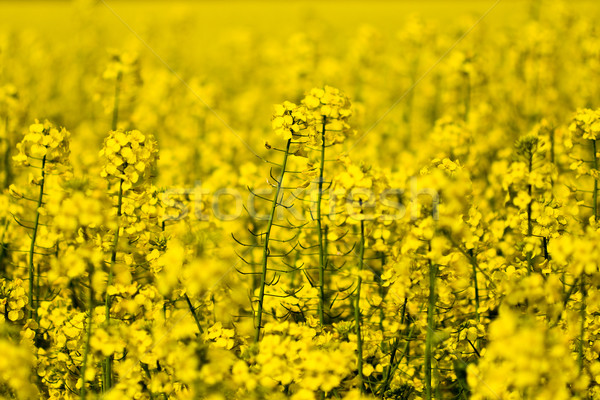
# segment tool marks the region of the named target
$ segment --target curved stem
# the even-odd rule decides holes
[[[43,198],[45,182],[45,174],[46,156],[44,156],[42,160],[40,189],[36,206],[36,211],[33,229],[28,256],[29,282],[29,318],[33,318],[37,313],[37,308],[39,300],[37,298],[34,307],[34,280],[35,270],[34,259],[35,245],[37,237],[39,225],[40,215],[39,210],[43,203]],[[38,277],[39,275],[39,266],[38,268]]]
[[[254,342],[259,343],[262,320],[264,297],[266,282],[266,277],[268,268],[269,246],[269,240],[271,231],[273,224],[278,201],[282,186],[287,164],[291,142],[290,138],[287,143],[281,171],[277,185],[275,195],[273,200],[268,222],[267,228],[264,235],[263,257],[262,266],[260,287],[256,318],[256,326]]]
[[[325,141],[326,123],[326,117],[323,116],[321,140],[322,139],[320,163],[320,174],[318,183],[317,214],[317,224],[319,248],[319,296],[318,313],[320,325],[324,327],[324,301],[325,271],[326,265],[322,223],[321,208],[323,189],[325,158],[325,151],[326,145]]]

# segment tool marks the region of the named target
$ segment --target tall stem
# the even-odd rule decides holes
[[[470,75],[467,73],[464,74],[465,82],[464,104],[464,114],[463,118],[466,123],[467,123],[471,105],[471,92],[472,92]]]
[[[594,179],[593,202],[593,212],[595,220],[597,223],[598,217],[598,181],[595,177]],[[598,166],[597,147],[596,140],[595,138],[592,142],[593,159],[594,169],[598,171]]]
[[[476,309],[475,313],[476,321],[477,322],[479,322],[480,318],[479,317],[479,312],[480,304],[479,293],[477,273],[476,263],[472,262],[473,283],[474,289],[474,293]],[[469,249],[469,254],[471,258],[471,260],[476,260],[475,255],[472,249]]]
[[[267,227],[264,236],[263,259],[262,266],[260,287],[256,318],[256,327],[254,340],[255,344],[259,342],[262,321],[263,307],[266,282],[266,277],[268,269],[269,245],[269,239],[274,220],[275,214],[279,199],[287,164],[291,142],[291,138],[287,142],[280,174],[276,189],[275,195],[273,200]]]
[[[586,300],[587,292],[585,286],[584,272],[582,272],[580,280],[581,301],[580,312],[580,336],[577,347],[578,353],[578,364],[580,373],[583,369],[584,359],[584,346],[585,330],[586,308]]]
[[[480,321],[480,317],[479,313],[480,303],[477,272],[476,263],[477,262],[473,262],[472,264],[473,284],[474,288],[475,306],[476,307],[475,314],[475,319],[478,324]],[[472,260],[476,260],[476,258],[473,250],[469,248],[469,254]],[[479,351],[479,339],[476,340],[475,346],[477,351]]]
[[[198,316],[197,315],[196,311],[187,293],[184,296],[189,309],[193,316],[198,328],[200,334],[202,334],[204,331],[202,327]]]
[[[324,297],[325,275],[326,264],[325,255],[325,249],[323,237],[321,207],[323,188],[325,157],[325,151],[326,145],[325,141],[326,121],[326,117],[323,115],[322,130],[322,139],[320,165],[320,174],[318,184],[317,213],[317,224],[319,248],[319,298],[318,313],[321,326],[324,326]]]
[[[111,300],[108,291],[109,287],[112,285],[113,275],[113,270],[116,260],[119,237],[120,225],[120,219],[122,211],[123,183],[123,179],[121,179],[119,183],[118,203],[117,212],[117,223],[116,230],[113,242],[111,257],[107,283],[107,290],[105,296],[105,305],[106,325],[110,325],[110,304]],[[120,92],[120,85],[122,78],[122,73],[119,72],[115,81],[115,86],[113,110],[111,125],[111,130],[116,130],[118,123]],[[112,387],[112,365],[113,359],[112,355],[104,360],[103,366],[104,370],[103,379],[103,390],[106,391]]]
[[[93,270],[93,266],[91,263],[90,266],[88,276],[89,292],[88,307],[88,317],[87,324],[86,339],[83,357],[82,364],[80,371],[80,376],[82,380],[82,384],[80,392],[80,396],[81,400],[85,400],[87,395],[86,388],[86,379],[85,377],[87,368],[92,332],[93,317],[94,305],[94,294],[92,280]]]
[[[3,188],[8,188],[10,185],[12,180],[11,159],[10,154],[12,146],[11,143],[11,139],[9,133],[9,119],[7,116],[5,119],[4,137],[5,147],[4,159],[3,161],[5,174],[4,177]]]
[[[122,78],[122,74],[119,72],[116,79],[115,86],[114,101],[113,112],[112,117],[111,128],[113,131],[117,129],[118,117],[119,112],[120,92],[120,85]]]
[[[9,220],[7,219],[3,228],[2,234],[0,236],[0,279],[6,279],[7,275],[6,274],[6,267],[4,259],[5,259],[7,243],[6,245],[5,241],[5,237],[9,227]]]
[[[533,202],[532,198],[533,188],[532,184],[527,184],[527,188],[530,199],[527,206],[527,210],[528,236],[532,236],[533,232],[532,209]],[[533,151],[530,151],[529,155],[528,164],[528,170],[530,176],[533,169]]]
[[[407,352],[410,340],[406,340],[404,352],[402,353],[401,357],[397,362],[395,357],[399,347],[402,336],[402,332],[403,331],[399,330],[398,337],[394,341],[392,350],[390,355],[390,359],[389,363],[386,368],[382,385],[381,384],[380,395],[381,399],[385,399],[385,394],[389,386],[390,382],[392,378],[393,371]],[[401,325],[404,326],[406,319],[406,308],[408,299],[405,297],[402,309],[401,320]],[[408,336],[412,335],[412,330],[414,329],[414,325],[413,325]]]
[[[533,225],[532,212],[533,200],[532,196],[533,192],[533,188],[532,184],[528,184],[527,187],[529,197],[529,201],[527,205],[527,236],[530,237],[533,235]],[[529,274],[533,271],[533,257],[529,252],[526,257],[527,257],[527,269]],[[531,175],[533,168],[533,150],[530,150],[529,153],[528,163],[528,167],[529,175]]]
[[[120,223],[122,212],[123,188],[124,179],[121,179],[119,183],[118,201],[117,208],[117,219],[116,228],[113,241],[111,255],[110,264],[108,274],[107,286],[105,296],[105,311],[106,325],[110,325],[110,317],[111,297],[109,294],[109,289],[112,284],[114,271],[114,266],[116,262],[120,230]],[[106,391],[112,387],[112,363],[113,359],[112,355],[105,359],[104,382],[104,390]]]
[[[357,339],[357,355],[358,361],[357,365],[360,389],[361,393],[364,393],[363,361],[363,348],[361,329],[361,317],[360,302],[361,296],[362,274],[364,263],[365,242],[364,231],[364,220],[361,220],[360,229],[360,244],[359,267],[357,282],[354,311],[355,323],[355,328]]]
[[[582,271],[580,281],[581,300],[580,313],[580,336],[578,344],[578,358],[579,370],[582,371],[584,362],[584,348],[585,330],[586,308],[586,302],[587,292],[585,284],[585,272]],[[594,177],[593,202],[593,213],[595,221],[598,222],[598,180]],[[595,138],[592,140],[593,164],[595,170],[598,170],[597,144]]]
[[[425,398],[428,400],[432,400],[432,355],[433,335],[435,327],[435,305],[436,299],[435,284],[437,272],[436,266],[429,260],[429,291],[427,315],[427,327],[425,353],[425,388],[426,394]]]
[[[29,282],[29,318],[33,318],[37,313],[37,308],[39,300],[37,298],[34,306],[34,280],[35,270],[34,259],[35,245],[37,237],[39,225],[40,215],[39,209],[43,204],[43,200],[45,181],[45,175],[46,155],[42,159],[40,188],[36,205],[36,211],[33,229],[28,256]],[[39,266],[38,268],[38,275],[39,273]]]

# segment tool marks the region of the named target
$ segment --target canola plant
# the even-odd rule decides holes
[[[585,12],[576,3],[528,2],[522,23],[487,25],[478,15],[441,24],[425,16],[406,15],[391,29],[348,25],[340,31],[314,13],[315,3],[293,18],[292,34],[234,28],[211,39],[199,35],[192,15],[174,9],[138,30],[124,22],[130,34],[115,40],[117,2],[76,1],[69,5],[72,34],[59,41],[45,29],[0,28],[0,397],[8,399],[565,399],[600,399],[600,238],[598,186],[600,178],[600,9],[589,5]],[[115,15],[96,17],[105,6]]]

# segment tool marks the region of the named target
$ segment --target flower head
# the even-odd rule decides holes
[[[48,167],[52,164],[58,164],[67,165],[70,153],[69,146],[69,141],[70,133],[64,128],[56,128],[53,124],[46,120],[43,124],[36,120],[34,124],[30,125],[29,130],[25,135],[21,142],[16,145],[19,152],[13,159],[18,165],[29,165],[29,158],[46,160],[44,161]]]
[[[291,139],[300,135],[300,131],[307,128],[307,124],[308,118],[305,107],[297,105],[288,101],[286,101],[281,104],[274,105],[274,114],[272,120],[272,126],[276,133],[284,139],[287,140]]]
[[[342,143],[353,132],[347,121],[352,114],[351,104],[349,98],[338,89],[326,85],[324,88],[314,88],[307,93],[302,102],[309,114],[311,124],[314,128],[312,138],[315,143],[320,143],[324,129],[325,139],[328,144]]]
[[[151,135],[144,135],[140,131],[136,130],[126,132],[118,130],[110,132],[108,137],[105,139],[103,148],[99,153],[105,160],[101,175],[104,177],[113,177],[123,180],[123,190],[129,190],[133,185],[138,184],[148,179],[151,168],[157,158],[158,147],[157,143]]]
[[[574,137],[591,140],[595,140],[600,137],[600,110],[582,109],[577,111],[573,119],[569,129]]]

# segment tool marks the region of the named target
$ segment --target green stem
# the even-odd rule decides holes
[[[120,92],[120,85],[122,77],[122,74],[119,72],[116,79],[115,85],[114,102],[112,120],[111,124],[111,128],[113,131],[117,129],[118,117],[119,112]]]
[[[2,234],[0,237],[0,278],[5,279],[6,279],[6,266],[4,263],[4,261],[6,253],[7,243],[5,243],[5,237],[9,227],[9,221],[10,220],[6,219]]]
[[[364,228],[364,220],[361,220],[360,229],[360,244],[359,267],[358,275],[354,310],[355,324],[355,328],[357,339],[357,355],[358,361],[357,365],[358,371],[360,390],[364,394],[363,360],[363,347],[361,329],[361,318],[360,301],[361,297],[362,273],[364,262],[365,245]]]
[[[4,132],[5,136],[4,139],[6,146],[4,157],[4,170],[5,168],[4,184],[3,188],[5,189],[9,187],[11,183],[12,179],[11,159],[10,155],[12,146],[11,143],[11,139],[9,133],[9,119],[7,116],[5,119],[5,127]]]
[[[584,361],[584,340],[585,330],[586,308],[586,300],[587,292],[585,286],[584,274],[582,271],[580,285],[581,297],[582,295],[580,310],[580,336],[577,348],[578,352],[578,364],[580,373],[583,369]]]
[[[287,164],[291,142],[291,138],[287,142],[286,148],[279,178],[269,217],[267,228],[264,235],[263,259],[262,264],[261,279],[256,318],[256,327],[254,341],[256,344],[260,339],[260,335],[262,320],[264,298],[266,282],[266,277],[268,269],[269,245],[269,240],[271,231],[273,224],[278,201],[282,186]]]
[[[113,277],[113,270],[116,259],[119,236],[123,191],[123,179],[121,179],[119,185],[117,217],[117,225],[113,243],[107,285],[107,292],[105,295],[105,302],[106,324],[110,325],[110,297],[108,293],[108,289],[112,283]],[[113,111],[111,125],[111,130],[116,130],[118,123],[120,92],[120,85],[122,78],[122,73],[120,72],[116,76],[115,85]],[[104,360],[104,384],[103,388],[105,391],[112,387],[112,364],[113,358],[110,356]]]
[[[386,256],[384,252],[382,252],[379,254],[381,261],[381,273],[377,273],[376,275],[378,279],[377,280],[379,294],[382,303],[385,296],[385,290],[383,285],[384,281],[380,278],[384,271],[386,263]],[[379,318],[380,316],[379,325],[380,331],[382,332],[382,336],[385,332],[384,322],[385,318],[385,311],[383,305],[379,307]]]
[[[121,178],[119,185],[117,212],[117,220],[115,233],[113,241],[111,255],[105,298],[105,306],[106,326],[110,325],[110,317],[111,297],[109,294],[109,288],[113,283],[114,266],[116,262],[120,230],[120,221],[122,213],[123,187],[124,180]],[[104,390],[106,391],[112,387],[112,363],[113,359],[112,355],[105,359],[104,382]]]
[[[90,264],[88,280],[89,288],[88,311],[88,319],[87,324],[86,339],[81,370],[80,371],[80,375],[82,380],[82,384],[81,388],[80,395],[81,400],[86,400],[86,382],[85,377],[86,373],[89,354],[91,338],[92,334],[93,314],[94,308],[94,296],[92,279],[93,271],[93,265]]]
[[[324,169],[325,163],[325,151],[326,145],[325,141],[326,121],[326,117],[323,115],[322,132],[322,139],[320,165],[320,174],[318,183],[317,214],[317,224],[319,248],[319,297],[318,312],[320,325],[324,327],[324,302],[325,270],[326,266],[325,253],[325,248],[323,240],[321,209],[322,196],[323,192]]]
[[[408,331],[408,326],[406,331],[408,332],[407,337],[405,344],[404,350],[398,360],[396,360],[396,354],[400,345],[400,341],[402,337],[402,331],[399,331],[399,335],[394,341],[389,363],[386,368],[383,382],[381,386],[380,393],[381,399],[384,399],[386,391],[388,390],[393,374],[395,370],[408,351],[408,347],[411,341],[407,339],[411,336],[414,329],[414,323]],[[406,313],[407,299],[405,296],[404,303],[402,309],[401,324],[404,325],[406,320]]]
[[[425,388],[426,394],[425,398],[428,400],[432,400],[432,357],[433,335],[435,327],[435,320],[434,320],[436,296],[435,285],[437,270],[436,266],[429,260],[429,291],[427,315],[427,329],[425,349]]]
[[[184,296],[190,311],[192,314],[197,325],[200,335],[204,332],[200,322],[199,317],[198,317],[195,309],[187,293]]]
[[[598,217],[598,181],[595,177],[594,179],[593,202],[593,212],[595,220],[597,223]],[[592,142],[593,157],[594,169],[598,171],[598,164],[597,149],[596,142],[595,138]]]
[[[472,262],[473,283],[474,287],[474,292],[476,308],[475,312],[476,322],[480,322],[479,311],[480,306],[479,291],[478,286],[477,269],[474,262],[473,264]],[[476,260],[474,253],[472,249],[469,249],[469,254],[472,260]]]
[[[472,263],[473,284],[474,288],[475,306],[476,306],[475,315],[475,319],[478,324],[480,321],[480,317],[479,313],[480,303],[478,283],[477,273],[477,269],[474,263]],[[477,260],[472,249],[469,249],[469,254],[472,260]],[[477,351],[481,350],[480,349],[480,342],[478,338],[475,345]]]
[[[466,123],[467,123],[471,105],[471,84],[470,75],[467,73],[465,73],[465,83],[464,104],[464,114],[463,118]]]
[[[34,307],[34,279],[35,272],[34,257],[35,245],[37,237],[39,225],[40,215],[39,210],[43,204],[43,200],[45,181],[45,174],[46,156],[44,156],[42,160],[40,189],[36,206],[36,211],[33,229],[28,256],[29,280],[29,318],[33,318],[37,313],[37,308],[39,299],[37,299]],[[38,268],[38,275],[39,273],[39,266]]]
[[[532,209],[533,201],[532,197],[533,191],[533,186],[530,184],[528,184],[527,188],[530,199],[527,205],[527,228],[528,226],[527,236],[530,237],[533,235],[533,230]],[[530,150],[528,162],[528,167],[529,175],[531,175],[533,168],[533,150]],[[533,268],[533,260],[531,255],[527,254],[528,273],[531,273]]]

